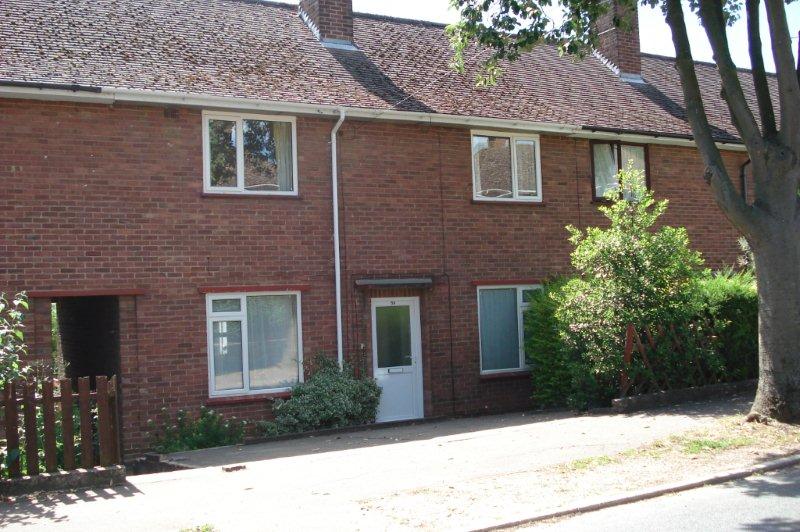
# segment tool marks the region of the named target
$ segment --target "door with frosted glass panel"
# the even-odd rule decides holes
[[[419,298],[414,297],[404,298],[372,298],[372,335],[374,375],[382,390],[377,421],[382,422],[419,418],[423,417],[421,349]]]

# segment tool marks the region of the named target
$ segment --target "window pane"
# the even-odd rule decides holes
[[[484,197],[509,198],[513,196],[512,189],[511,152],[509,138],[501,137],[473,136],[473,158],[477,196]]]
[[[518,184],[518,196],[536,196],[537,192],[536,143],[531,140],[516,140],[516,165]]]
[[[621,145],[622,168],[627,168],[629,164],[636,170],[638,170],[644,173],[645,171],[645,150],[643,146],[639,146]]]
[[[517,300],[516,288],[508,289],[484,289],[479,291],[481,364],[482,370],[519,369],[519,338]]]
[[[291,123],[285,122],[275,122],[259,120],[243,120],[244,134],[244,189],[258,191],[293,191],[293,168]]]
[[[212,312],[237,312],[241,310],[241,304],[240,299],[236,298],[237,299],[220,299],[212,300]]]
[[[212,323],[212,335],[214,366],[215,390],[222,390],[243,389],[242,331],[240,321],[217,321]]]
[[[263,296],[247,296],[248,350],[250,389],[289,387],[298,382],[299,368],[299,359],[297,331],[296,295],[263,295]]]
[[[409,366],[412,362],[410,323],[410,306],[405,305],[401,306],[383,306],[375,308],[378,368],[405,366]]]
[[[617,188],[618,184],[617,175],[618,169],[616,145],[612,144],[608,144],[594,143],[593,148],[595,190],[595,197],[601,198],[609,191]]]
[[[209,133],[210,181],[211,186],[218,187],[237,187],[236,121],[218,120],[211,119],[208,128]]]
[[[523,289],[522,292],[522,300],[524,304],[526,304],[530,302],[533,296],[540,288],[533,288],[531,289]]]

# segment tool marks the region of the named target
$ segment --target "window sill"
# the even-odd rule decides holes
[[[520,205],[528,205],[534,207],[542,207],[546,206],[546,202],[535,200],[502,199],[498,200],[480,199],[473,198],[471,201],[472,204],[479,204],[483,205],[492,204],[509,205],[507,204]]]
[[[256,198],[269,199],[301,200],[303,196],[297,195],[290,195],[270,194],[266,193],[262,194],[254,193],[228,192],[208,192],[204,191],[199,195],[203,198],[243,198],[256,199]]]
[[[516,379],[529,378],[531,374],[530,369],[525,369],[521,370],[510,370],[505,372],[489,373],[480,375],[480,381],[486,381],[505,380]]]
[[[273,401],[276,399],[285,399],[291,397],[292,391],[288,391],[247,395],[218,396],[214,397],[210,397],[204,402],[205,406],[216,406],[231,405],[255,403]]]

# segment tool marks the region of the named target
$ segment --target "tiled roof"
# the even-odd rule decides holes
[[[0,80],[45,82],[197,93],[299,103],[328,104],[522,120],[688,136],[691,132],[683,114],[680,87],[672,59],[643,55],[644,86],[624,83],[594,56],[578,62],[559,56],[552,47],[540,46],[507,67],[497,86],[487,90],[474,86],[477,57],[468,63],[468,73],[462,76],[449,69],[451,53],[442,25],[360,14],[354,19],[354,39],[359,51],[324,49],[297,15],[297,6],[247,0],[3,0],[0,4]],[[714,66],[697,64],[712,122],[721,141],[737,137],[719,94],[719,82]],[[753,97],[749,77],[745,90]]]

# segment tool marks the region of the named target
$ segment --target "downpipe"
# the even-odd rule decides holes
[[[338,179],[337,134],[346,116],[346,111],[345,107],[340,107],[338,120],[331,131],[331,153],[332,187],[333,229],[334,253],[335,283],[336,323],[337,347],[337,358],[340,369],[342,368],[344,360],[343,351],[343,340],[341,278],[341,270],[339,224]]]

